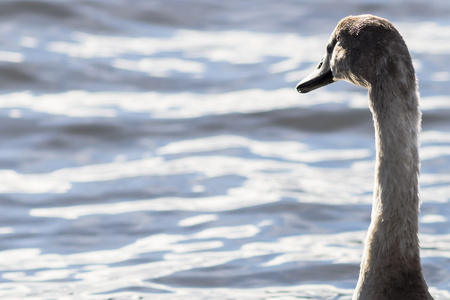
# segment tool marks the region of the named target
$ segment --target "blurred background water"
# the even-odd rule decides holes
[[[281,0],[275,1],[145,0],[1,0],[0,5],[0,299],[351,299],[358,275],[363,240],[370,221],[375,145],[366,91],[342,81],[306,95],[299,95],[293,87],[318,64],[328,38],[338,21],[349,14],[372,13],[389,19],[400,30],[410,49],[420,82],[423,116],[420,234],[424,271],[435,299],[450,299],[450,129],[450,1],[381,1]]]

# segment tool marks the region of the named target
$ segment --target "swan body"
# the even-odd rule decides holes
[[[418,215],[419,211],[418,180],[420,164],[418,152],[421,117],[416,77],[409,52],[403,39],[391,23],[384,19],[370,15],[348,16],[341,20],[332,34],[328,43],[324,57],[316,69],[296,86],[299,93],[305,93],[339,80],[344,80],[368,89],[370,106],[374,121],[376,145],[376,157],[375,180],[371,221],[365,243],[358,282],[352,300],[431,300],[421,267],[418,233]]]

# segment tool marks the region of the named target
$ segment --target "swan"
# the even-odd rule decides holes
[[[376,157],[375,178],[371,221],[365,241],[358,282],[352,300],[432,300],[421,268],[418,232],[418,215],[419,211],[418,180],[420,164],[418,151],[421,116],[416,76],[408,49],[402,37],[390,22],[385,19],[371,15],[347,16],[340,21],[329,39],[324,56],[316,69],[296,86],[298,92],[305,93],[339,80],[344,80],[368,89],[369,103],[374,122],[376,146]]]

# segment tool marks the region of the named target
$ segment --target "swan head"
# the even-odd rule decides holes
[[[402,77],[402,73],[411,72],[412,65],[410,56],[403,38],[389,21],[372,15],[348,16],[340,21],[331,36],[326,47],[326,52],[316,69],[308,76],[297,84],[296,90],[301,93],[306,93],[339,80],[344,80],[369,89],[382,78],[390,77],[391,78]]]

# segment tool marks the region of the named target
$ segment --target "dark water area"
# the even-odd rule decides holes
[[[351,299],[357,280],[364,238],[370,222],[375,148],[373,127],[365,90],[341,81],[306,95],[298,94],[293,87],[318,64],[336,22],[350,14],[372,13],[390,20],[402,34],[410,50],[419,79],[423,117],[420,234],[424,272],[435,299],[450,299],[449,223],[450,165],[450,73],[447,66],[450,62],[450,4],[444,1],[216,1],[208,0],[120,1],[0,1],[0,299]]]

